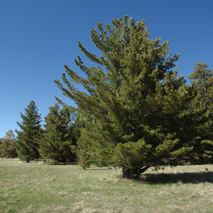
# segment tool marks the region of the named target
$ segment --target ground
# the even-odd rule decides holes
[[[39,162],[32,162],[28,163],[22,162],[17,159],[0,159],[0,212],[86,212],[94,213],[129,212],[190,212],[213,212],[213,165],[185,166],[180,166],[171,168],[167,166],[164,170],[154,171],[150,169],[142,176],[140,181],[122,179],[122,173],[120,169],[115,169],[92,167],[88,170],[84,170],[77,165],[50,165]]]

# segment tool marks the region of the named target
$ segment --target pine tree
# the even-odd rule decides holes
[[[21,129],[21,131],[16,130],[16,131],[18,135],[16,144],[18,155],[19,158],[24,161],[29,162],[30,160],[34,160],[39,158],[40,156],[38,150],[38,143],[41,136],[41,127],[40,122],[41,124],[41,117],[39,113],[38,115],[38,110],[36,105],[34,101],[31,101],[30,103],[25,110],[25,115],[21,113],[21,117],[23,121],[21,123],[17,122],[19,126]]]
[[[213,70],[208,69],[209,65],[208,65],[205,63],[195,63],[196,67],[194,68],[194,72],[189,75],[188,77],[196,87],[202,100],[202,102],[204,105],[206,107],[212,110],[213,110]]]
[[[201,145],[197,147],[197,156],[195,155],[196,159],[195,162],[204,163],[212,163],[213,161],[213,130],[212,132],[213,126],[213,70],[208,69],[209,65],[205,63],[195,63],[195,65],[194,72],[189,75],[188,77],[191,81],[192,82],[192,86],[196,92],[197,93],[195,101],[198,103],[194,106],[197,108],[203,108],[204,111],[207,118],[207,122],[197,129],[200,129],[200,136],[195,140],[200,141]]]
[[[197,136],[198,132],[194,129],[196,125],[190,125],[196,112],[193,110],[188,110],[194,95],[193,91],[186,85],[183,77],[177,77],[177,70],[173,70],[179,55],[168,54],[170,41],[161,42],[161,39],[150,40],[148,31],[144,21],[135,22],[132,18],[126,16],[122,19],[114,19],[111,26],[107,23],[106,31],[101,23],[97,23],[97,29],[91,30],[91,37],[94,44],[100,51],[100,56],[90,53],[80,42],[78,43],[81,50],[91,61],[98,65],[90,67],[85,66],[80,56],[75,61],[76,65],[83,71],[83,75],[78,74],[65,65],[66,75],[64,72],[62,78],[63,84],[59,80],[55,81],[64,94],[72,99],[77,103],[79,111],[84,113],[86,117],[92,119],[92,128],[83,130],[83,134],[79,139],[81,152],[86,154],[86,163],[97,162],[103,156],[105,164],[122,167],[123,171],[123,177],[128,178],[139,178],[140,174],[152,166],[168,165],[178,161],[182,161],[187,154],[193,150],[193,138]],[[78,84],[83,85],[86,91],[80,91],[75,85]],[[83,153],[79,156],[83,158]]]
[[[74,126],[70,125],[71,119],[71,113],[67,107],[63,107],[62,111],[57,103],[55,105],[49,108],[50,112],[49,113],[45,118],[46,125],[45,123],[44,127],[45,127],[42,140],[40,146],[40,150],[41,156],[45,159],[49,159],[54,160],[54,163],[65,162],[74,162],[76,157],[74,153],[73,152],[75,143],[72,132]]]

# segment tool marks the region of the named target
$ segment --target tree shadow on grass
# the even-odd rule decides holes
[[[144,174],[141,178],[140,181],[144,182],[145,183],[154,184],[181,183],[202,183],[206,182],[213,183],[213,172],[194,172],[190,173],[184,172],[186,173],[175,173],[177,174],[171,173],[148,174]]]
[[[87,167],[86,170],[110,170],[113,168],[108,167],[94,166],[90,166],[92,167]]]

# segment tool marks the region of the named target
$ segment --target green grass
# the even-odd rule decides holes
[[[99,212],[135,212],[213,212],[213,165],[189,166],[180,166],[172,168],[169,167],[164,170],[156,171],[148,170],[142,177],[140,181],[125,180],[121,178],[121,170],[93,167],[85,171],[77,165],[50,165],[39,162],[24,163],[16,159],[0,159],[0,212],[86,212],[94,213]]]

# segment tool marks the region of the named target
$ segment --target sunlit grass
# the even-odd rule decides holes
[[[93,167],[85,171],[77,165],[50,165],[39,162],[24,163],[16,159],[0,159],[0,212],[94,212],[165,212],[213,212],[213,165],[189,166],[180,166],[172,168],[169,167],[164,170],[156,171],[149,170],[142,177],[140,181],[125,180],[121,178],[121,170]]]

